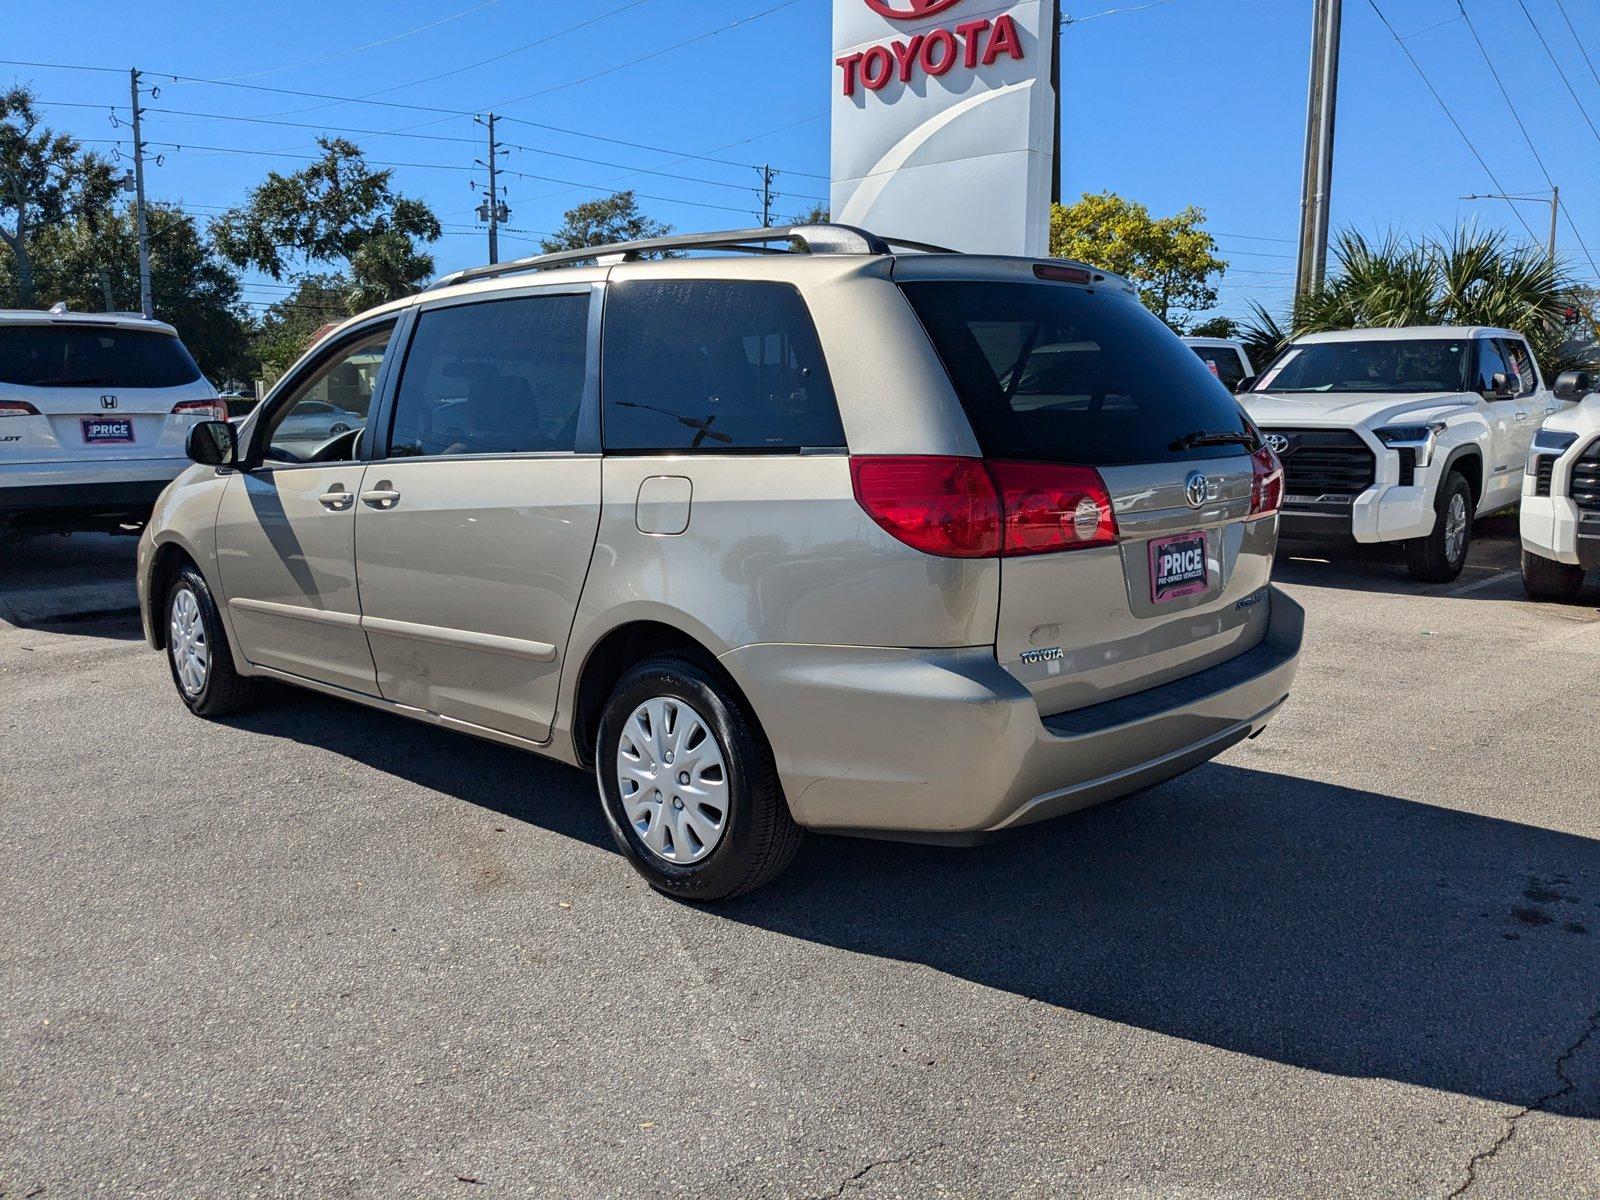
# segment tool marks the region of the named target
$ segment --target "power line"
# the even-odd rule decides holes
[[[1572,85],[1567,75],[1531,14],[1523,0],[1517,0],[1518,4],[1565,86],[1596,139],[1600,142],[1600,132]]]
[[[1582,41],[1567,12],[1563,0],[1554,0],[1571,34],[1573,41],[1578,47],[1595,80],[1597,85],[1600,85],[1600,73]]]
[[[232,80],[248,79],[297,70],[332,61],[406,39],[449,23],[497,4],[501,0],[484,0],[472,7],[402,33],[392,35],[354,48],[293,65],[268,69],[225,78]]]
[[[1496,190],[1503,193],[1507,190],[1502,184],[1424,71],[1420,64],[1374,0],[1368,0],[1369,5],[1393,38],[1474,157],[1494,184]],[[1520,212],[1513,207],[1512,211],[1532,239],[1537,242],[1537,237]]]

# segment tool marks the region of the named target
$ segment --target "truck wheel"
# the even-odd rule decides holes
[[[1465,477],[1453,470],[1441,484],[1435,498],[1436,522],[1431,534],[1405,542],[1408,568],[1413,578],[1423,582],[1438,583],[1450,582],[1459,576],[1465,564],[1472,536],[1473,508],[1471,489]]]
[[[1521,569],[1525,591],[1529,598],[1542,601],[1575,602],[1581,591],[1585,573],[1584,567],[1561,563],[1530,552],[1525,547],[1521,552]]]
[[[640,662],[619,681],[602,715],[597,736],[595,760],[603,814],[624,857],[655,889],[678,899],[703,902],[729,898],[762,886],[783,871],[797,850],[803,833],[791,816],[765,736],[743,700],[725,679],[695,661],[660,655]]]

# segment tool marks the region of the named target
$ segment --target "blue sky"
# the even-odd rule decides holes
[[[236,202],[268,169],[295,170],[320,130],[405,131],[425,137],[347,133],[375,160],[396,163],[397,187],[430,201],[448,228],[435,251],[441,270],[484,261],[484,234],[473,225],[481,130],[470,117],[395,106],[503,114],[502,137],[519,147],[503,160],[513,216],[502,257],[525,252],[583,197],[634,186],[651,214],[684,230],[753,224],[758,163],[776,167],[779,215],[799,212],[827,193],[830,0],[371,0],[114,4],[60,0],[7,6],[3,57],[141,70],[159,87],[144,135],[165,158],[148,173],[150,195],[210,212]],[[1164,213],[1199,204],[1230,263],[1219,312],[1241,316],[1252,298],[1281,309],[1289,294],[1298,214],[1311,0],[1180,0],[1096,16],[1143,0],[1065,0],[1072,23],[1063,34],[1064,194],[1113,189]],[[1528,237],[1507,204],[1459,201],[1464,193],[1497,191],[1366,0],[1346,0],[1333,212],[1333,226],[1429,233],[1470,219]],[[1559,4],[1600,66],[1600,0],[1466,0],[1466,8],[1591,254],[1600,262],[1600,142],[1578,106],[1600,127],[1600,82],[1576,46]],[[1546,178],[1495,85],[1455,0],[1376,0],[1508,192],[1543,190]],[[31,82],[56,125],[110,150],[128,131],[111,126],[106,106],[128,104],[126,75],[0,65],[0,79]],[[161,77],[164,72],[250,85],[387,100],[390,106],[346,103]],[[1582,277],[1597,278],[1565,219],[1557,242]],[[288,289],[254,278],[247,295],[261,306]],[[1529,15],[1550,44],[1579,101],[1575,102],[1530,25]],[[1549,209],[1517,206],[1542,243]]]

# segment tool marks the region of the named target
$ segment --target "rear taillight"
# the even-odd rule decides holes
[[[1251,455],[1252,467],[1251,518],[1268,516],[1277,512],[1281,506],[1283,495],[1284,473],[1282,463],[1270,447],[1263,445]]]
[[[938,556],[968,558],[1028,555],[1114,544],[1117,534],[1110,496],[1098,472],[1089,467],[939,456],[852,457],[851,470],[856,499],[865,512],[894,537],[916,549]]]
[[[227,421],[228,417],[226,405],[221,399],[183,401],[176,404],[172,410],[172,415],[197,418],[207,420]]]
[[[29,403],[21,401],[0,400],[0,418],[16,416],[39,416],[39,410]]]
[[[975,558],[995,556],[1001,548],[1001,509],[994,482],[981,459],[941,456],[886,456],[850,458],[853,487],[858,504],[875,522],[899,540],[919,550],[944,557]]]
[[[1003,513],[1003,553],[1012,557],[1109,545],[1116,541],[1117,529],[1110,496],[1097,470],[1090,467],[1029,462],[995,461],[988,464],[999,488]]]

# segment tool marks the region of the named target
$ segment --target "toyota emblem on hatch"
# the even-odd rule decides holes
[[[1193,471],[1186,479],[1186,498],[1189,505],[1193,508],[1200,508],[1206,501],[1209,495],[1210,485],[1209,481],[1203,473]]]
[[[1275,454],[1282,455],[1288,451],[1290,444],[1290,439],[1285,435],[1278,433],[1269,433],[1264,436],[1265,443]]]
[[[908,21],[924,19],[951,7],[960,0],[865,0],[868,7],[882,16],[896,21]]]

